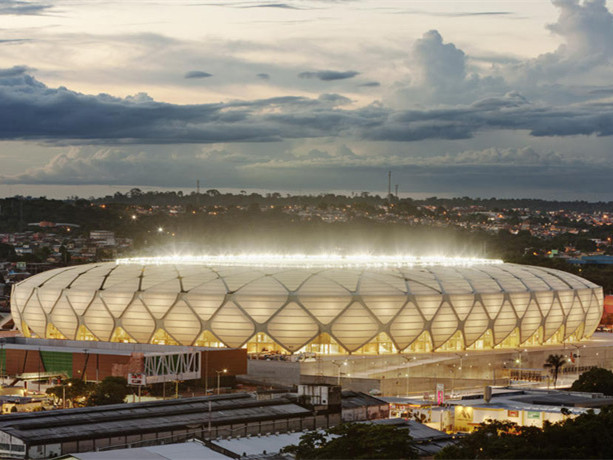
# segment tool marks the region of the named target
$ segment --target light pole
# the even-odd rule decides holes
[[[348,365],[347,361],[342,362],[332,361],[333,364],[337,366],[337,385],[340,386],[341,386],[341,368],[343,365],[346,366]]]
[[[62,396],[63,409],[67,408],[66,407],[66,386],[71,387],[73,383],[69,382],[68,384],[64,384],[62,387],[63,393],[62,391],[63,397]]]
[[[416,360],[416,357],[413,357],[401,355],[401,358],[405,360],[407,364],[406,381],[406,392],[407,398],[409,395],[409,388],[410,368],[410,362]]]
[[[227,373],[227,369],[223,369],[221,370],[216,370],[217,376],[217,395],[221,394],[220,393],[220,378],[221,374],[223,374]]]
[[[571,344],[575,349],[575,356],[574,356],[576,359],[575,365],[577,370],[577,376],[581,375],[580,374],[579,366],[580,358],[581,357],[579,351],[580,349],[585,348],[585,345],[580,346],[572,344]]]
[[[527,349],[515,349],[518,353],[518,358],[515,360],[516,366],[518,369],[518,375],[520,382],[522,379],[522,367],[521,369],[522,363],[522,352],[527,352]]]

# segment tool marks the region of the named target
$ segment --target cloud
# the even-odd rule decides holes
[[[290,9],[297,10],[302,8],[300,8],[286,3],[271,3],[267,4],[247,5],[240,6],[240,8],[269,8]]]
[[[561,11],[557,22],[548,26],[549,30],[563,38],[565,42],[556,52],[560,57],[585,59],[587,57],[599,56],[609,58],[613,55],[613,14],[607,9],[605,0],[585,0],[581,3],[577,0],[552,0],[553,4]]]
[[[195,70],[193,70],[185,73],[184,78],[187,79],[198,79],[212,77],[213,75],[207,72]]]
[[[268,80],[270,79],[270,75],[267,73],[259,73],[255,76],[258,78],[262,80]]]
[[[369,82],[363,83],[358,86],[362,87],[380,87],[381,85],[380,83],[375,81],[373,81]]]
[[[352,78],[360,74],[356,71],[344,71],[322,70],[324,71],[306,72],[302,72],[298,74],[299,78],[308,79],[318,79],[322,81],[331,81],[347,79]]]
[[[0,15],[38,15],[42,14],[52,7],[52,5],[48,3],[44,3],[33,1],[5,0],[0,0]]]
[[[394,109],[379,103],[354,108],[352,100],[340,94],[323,94],[316,98],[289,96],[264,99],[193,105],[180,105],[157,102],[144,93],[121,99],[105,94],[86,95],[63,88],[49,88],[30,75],[24,66],[0,70],[0,139],[47,141],[51,143],[84,144],[174,144],[236,142],[267,142],[288,139],[335,137],[382,141],[411,142],[428,139],[468,139],[481,132],[495,130],[528,132],[533,136],[613,135],[613,104],[606,102],[588,102],[559,107],[532,101],[518,92],[510,92],[502,96],[487,97],[470,104],[429,109],[409,110]]]
[[[313,149],[305,153],[295,153],[289,156],[267,159],[263,162],[253,158],[246,167],[251,168],[266,168],[283,169],[306,168],[327,168],[332,166],[343,167],[393,168],[414,166],[436,168],[488,166],[510,167],[529,166],[587,166],[589,162],[581,161],[563,155],[558,152],[550,151],[541,154],[531,147],[515,148],[489,148],[481,150],[469,150],[453,153],[447,153],[439,155],[406,155],[394,154],[390,155],[372,154],[357,155],[350,148],[343,144],[335,151]]]
[[[440,33],[436,30],[430,30],[414,43],[410,55],[410,63],[411,79],[408,85],[401,82],[391,98],[395,105],[406,107],[426,103],[439,103],[450,104],[469,103],[478,98],[503,94],[509,90],[502,78],[489,76],[482,77],[475,73],[468,73],[466,54],[452,43],[445,43]]]
[[[460,82],[464,81],[466,77],[466,57],[463,51],[457,48],[451,43],[443,43],[443,39],[439,32],[435,30],[431,30],[423,35],[414,45],[413,53],[419,67],[419,77],[422,84],[428,83],[439,89],[444,89],[455,86]]]
[[[550,31],[561,39],[563,43],[554,51],[503,69],[514,83],[533,87],[558,82],[568,82],[574,80],[583,83],[607,84],[610,80],[613,60],[613,14],[607,9],[605,0],[552,0],[553,5],[559,10],[558,21],[547,26]],[[558,97],[563,97],[562,91],[553,92]]]
[[[10,68],[0,69],[0,78],[13,77],[18,77],[23,75],[33,70],[27,66],[19,65],[21,66],[14,66]]]
[[[609,178],[613,171],[608,161],[596,162],[577,161],[571,156],[551,151],[539,152],[529,147],[516,149],[494,148],[436,155],[412,155],[399,153],[388,155],[360,150],[359,154],[345,143],[335,146],[300,149],[275,148],[272,144],[245,147],[220,145],[211,147],[185,146],[159,146],[71,147],[41,167],[34,167],[22,174],[0,177],[0,182],[7,184],[59,184],[86,185],[97,184],[182,187],[192,179],[198,178],[209,187],[261,188],[287,190],[330,190],[330,185],[341,190],[381,190],[388,170],[392,169],[394,181],[400,185],[401,192],[417,192],[439,195],[453,195],[529,197],[544,197],[552,199],[610,196]]]

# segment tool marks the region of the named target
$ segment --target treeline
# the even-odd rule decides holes
[[[416,206],[430,206],[443,207],[447,209],[476,206],[493,211],[504,209],[525,209],[545,211],[554,211],[563,210],[588,213],[613,211],[613,202],[561,201],[552,201],[536,199],[471,198],[467,197],[445,198],[432,197],[424,199],[399,198],[377,195],[373,195],[368,192],[363,192],[349,196],[337,194],[297,195],[283,195],[277,192],[263,194],[242,192],[238,193],[222,193],[216,189],[204,190],[200,193],[193,192],[186,194],[180,191],[168,191],[164,192],[154,191],[143,192],[139,188],[135,188],[124,194],[117,192],[113,195],[92,199],[96,203],[115,203],[164,206],[173,205],[209,205],[216,204],[225,206],[230,205],[246,206],[251,203],[270,205],[301,205],[316,206],[320,205],[345,206],[360,203],[368,205],[382,205],[390,202]]]

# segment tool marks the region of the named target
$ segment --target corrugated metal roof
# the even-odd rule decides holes
[[[351,391],[342,391],[342,398],[341,403],[343,409],[348,409],[367,406],[380,406],[387,405],[387,402],[374,397],[364,393]]]
[[[74,458],[81,460],[181,460],[196,459],[219,460],[228,460],[228,457],[217,452],[196,441],[189,442],[155,446],[151,446],[136,448],[111,450],[99,452],[75,453],[70,455]]]
[[[0,420],[0,431],[16,437],[30,444],[41,444],[51,442],[65,442],[70,440],[99,438],[151,432],[158,432],[206,426],[209,421],[209,400],[211,404],[210,420],[212,426],[218,426],[249,421],[281,418],[311,414],[309,410],[299,406],[284,398],[260,401],[248,394],[236,394],[193,398],[179,400],[138,403],[21,414],[3,416]]]

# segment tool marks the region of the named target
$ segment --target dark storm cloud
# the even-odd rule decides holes
[[[184,78],[187,79],[198,79],[212,77],[213,75],[207,72],[196,70],[192,70],[194,71],[189,71],[185,73]]]
[[[32,1],[4,0],[0,0],[0,15],[37,15],[42,14],[48,9],[53,8],[51,4]]]
[[[516,92],[497,98],[488,98],[469,105],[427,110],[394,110],[378,103],[355,109],[349,107],[350,99],[338,94],[324,94],[315,99],[311,98],[288,96],[257,100],[195,105],[180,105],[156,102],[145,93],[121,99],[104,94],[94,96],[78,93],[65,88],[49,88],[30,75],[26,66],[0,70],[0,139],[42,140],[59,143],[153,144],[164,143],[195,143],[279,141],[285,139],[343,136],[358,139],[407,142],[428,139],[465,139],[485,130],[526,130],[534,136],[613,135],[613,105],[602,103],[584,103],[560,108],[531,102]]]
[[[347,79],[352,78],[360,74],[356,71],[342,71],[324,70],[320,71],[303,72],[298,74],[299,78],[308,79],[318,79],[322,81],[331,81]]]

